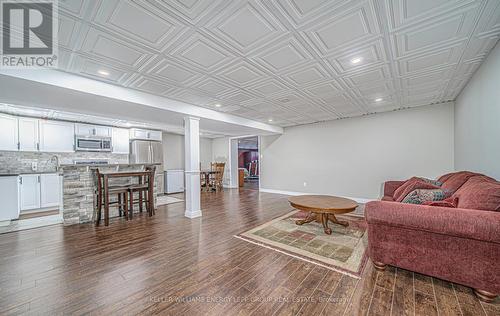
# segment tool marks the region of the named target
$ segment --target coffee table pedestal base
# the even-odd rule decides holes
[[[341,225],[345,227],[349,226],[348,222],[344,221],[340,221],[336,218],[334,214],[318,213],[310,212],[306,218],[302,220],[299,220],[295,221],[296,225],[302,225],[316,220],[317,221],[322,223],[324,230],[325,234],[330,235],[332,234],[332,230],[328,227],[328,222],[331,221],[332,223]]]

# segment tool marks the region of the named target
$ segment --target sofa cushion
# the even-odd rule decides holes
[[[400,202],[411,192],[417,189],[439,189],[439,187],[432,184],[424,181],[421,179],[417,177],[413,177],[405,182],[405,183],[395,190],[394,193],[393,197],[394,201]]]
[[[419,204],[423,204],[423,202],[434,201],[441,201],[445,199],[446,197],[446,192],[441,189],[416,189],[408,194],[402,201],[402,203]]]
[[[454,173],[453,173],[441,176],[437,181],[442,182],[441,188],[444,190],[449,191],[451,195],[452,194],[456,192],[464,183],[472,177],[475,176],[480,175],[480,174],[468,171],[462,171]]]
[[[468,179],[452,197],[458,199],[457,207],[462,208],[495,211],[500,211],[500,182],[486,176],[474,176]]]
[[[450,197],[446,199],[441,201],[426,201],[421,204],[423,205],[440,207],[457,208],[458,200],[458,198],[454,198]]]

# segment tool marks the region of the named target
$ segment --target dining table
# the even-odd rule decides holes
[[[143,171],[126,171],[122,172],[118,171],[101,172],[100,175],[102,178],[102,188],[104,200],[104,218],[105,226],[109,226],[109,207],[110,203],[109,198],[109,179],[124,178],[128,177],[130,178],[137,177],[140,184],[145,177],[150,180],[148,180],[148,199],[151,203],[147,203],[148,207],[148,212],[152,215],[154,208],[154,181],[153,176],[154,172],[150,170]]]

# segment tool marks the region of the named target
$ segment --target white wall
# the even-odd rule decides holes
[[[500,180],[500,45],[497,44],[464,89],[456,100],[455,109],[455,169],[460,170],[469,170],[483,173]]]
[[[432,178],[453,170],[454,138],[454,126],[453,103],[421,107],[412,109],[308,125],[286,128],[284,135],[261,137],[261,188],[286,191],[330,194],[350,197],[371,199],[379,197],[381,185],[386,180],[406,179],[415,175],[423,176]]]
[[[165,170],[180,169],[184,170],[184,136],[175,134],[167,133],[163,133],[163,152],[164,166]],[[212,139],[204,138],[200,138],[200,161],[202,165],[202,169],[209,168],[212,160]]]

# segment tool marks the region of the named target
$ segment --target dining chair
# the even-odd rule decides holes
[[[120,218],[122,215],[122,211],[125,216],[126,220],[128,220],[128,205],[129,193],[128,186],[108,186],[108,193],[110,196],[116,194],[117,196],[116,201],[111,201],[108,205],[117,205]],[[101,220],[104,195],[104,191],[101,174],[98,168],[94,171],[97,179],[97,188],[96,193],[97,203],[96,226],[99,226]]]
[[[215,172],[214,187],[216,192],[223,191],[223,180],[225,167],[225,163],[215,163]]]

